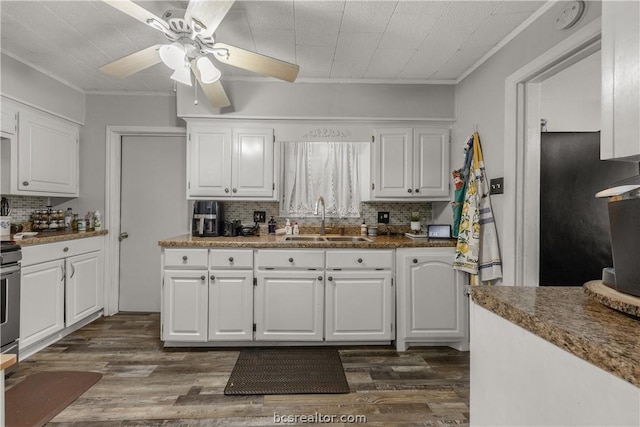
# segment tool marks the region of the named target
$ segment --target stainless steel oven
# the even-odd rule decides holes
[[[16,357],[20,356],[18,347],[20,328],[20,261],[22,257],[20,247],[14,241],[2,241],[0,253],[0,274],[1,278],[0,283],[0,352],[16,354]],[[9,375],[17,369],[17,363],[4,372]]]

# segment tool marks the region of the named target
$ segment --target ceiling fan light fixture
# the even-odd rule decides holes
[[[174,70],[178,71],[179,68],[184,67],[185,63],[186,50],[183,44],[175,42],[170,44],[161,46],[158,51],[160,58],[165,65]]]
[[[192,86],[190,68],[187,64],[184,64],[175,69],[173,74],[171,75],[171,79],[172,79],[188,86]]]
[[[205,56],[200,56],[197,60],[197,66],[200,73],[200,77],[202,82],[206,84],[214,83],[219,80],[221,76],[221,72],[217,69],[209,58]]]

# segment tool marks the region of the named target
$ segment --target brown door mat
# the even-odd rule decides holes
[[[7,427],[38,426],[43,426],[93,385],[101,378],[103,374],[92,372],[56,371],[46,371],[33,374],[7,391],[5,395],[5,422]]]
[[[261,348],[259,349],[245,349],[241,351],[224,391],[224,395],[255,395],[278,394],[333,394],[350,392],[338,350],[333,348]]]

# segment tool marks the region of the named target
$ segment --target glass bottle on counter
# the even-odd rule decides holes
[[[94,217],[93,212],[89,211],[85,217],[86,227],[86,231],[94,231]]]
[[[64,215],[64,229],[68,231],[72,229],[72,223],[74,215],[70,206],[66,211]]]

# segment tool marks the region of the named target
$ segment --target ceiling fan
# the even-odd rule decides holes
[[[162,62],[174,71],[171,78],[184,84],[191,86],[191,71],[199,83],[212,106],[219,108],[230,106],[230,102],[220,82],[221,73],[215,66],[212,58],[223,63],[290,82],[296,79],[299,69],[298,65],[290,63],[226,44],[215,42],[214,33],[233,4],[235,0],[191,0],[186,10],[171,10],[164,13],[162,19],[130,0],[101,0],[111,6],[163,33],[170,43],[154,45],[114,61],[99,68],[102,72],[117,77],[126,77],[156,64]]]

